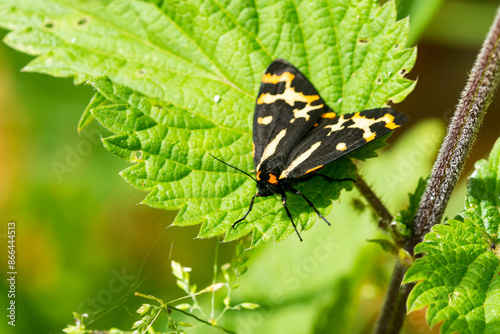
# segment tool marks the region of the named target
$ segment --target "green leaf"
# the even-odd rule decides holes
[[[385,251],[391,253],[395,255],[398,255],[399,250],[397,246],[391,241],[387,239],[369,239],[368,242],[371,242],[377,244]]]
[[[408,309],[411,311],[427,307],[427,319],[431,327],[444,320],[441,330],[442,333],[498,333],[500,326],[500,250],[498,246],[499,211],[498,198],[500,198],[499,176],[500,156],[500,140],[498,140],[493,149],[488,160],[482,160],[477,163],[475,172],[469,181],[466,208],[458,217],[464,220],[448,220],[446,224],[434,226],[431,232],[425,238],[424,242],[416,246],[415,253],[427,253],[424,257],[417,260],[405,276],[404,283],[419,282],[412,291],[408,299]]]
[[[84,111],[84,112],[79,122],[78,127],[78,132],[81,132],[94,118],[93,113],[92,115],[92,110],[100,106],[104,103],[106,102],[106,98],[99,93],[96,93],[92,98],[91,100]]]
[[[467,186],[467,192],[465,209],[461,214],[462,217],[470,219],[477,222],[481,222],[487,233],[491,235],[498,235],[500,231],[500,214],[499,210],[500,206],[500,140],[497,140],[491,152],[488,160],[479,160],[475,165],[475,170],[469,179]]]
[[[401,235],[409,237],[411,233],[411,228],[422,196],[425,191],[427,184],[427,179],[420,178],[417,187],[413,193],[408,194],[409,200],[409,204],[407,208],[399,212],[394,219],[394,224],[397,224],[398,229]]]
[[[308,76],[330,107],[342,114],[401,102],[414,88],[415,82],[403,77],[414,65],[417,50],[404,48],[408,35],[408,20],[396,21],[396,8],[392,1],[381,7],[376,0],[293,1],[289,0],[229,1],[180,0],[150,3],[141,1],[0,0],[1,25],[13,31],[7,35],[6,43],[19,50],[38,56],[24,69],[59,76],[73,76],[76,82],[90,81],[99,93],[110,101],[109,105],[93,108],[93,115],[104,126],[117,135],[103,139],[106,148],[115,155],[135,164],[121,173],[122,177],[136,188],[149,192],[143,203],[156,208],[180,211],[173,224],[185,226],[201,223],[199,237],[210,237],[225,233],[225,241],[237,239],[253,231],[252,247],[271,240],[279,241],[294,232],[279,199],[272,197],[257,199],[252,213],[234,229],[230,226],[247,212],[250,198],[255,192],[254,181],[209,157],[209,153],[242,170],[254,170],[251,154],[251,129],[253,109],[261,77],[268,65],[277,57],[289,60]],[[298,186],[322,213],[327,214],[343,189],[351,190],[352,182],[332,183],[314,179]],[[300,197],[290,195],[289,204],[296,223],[305,231],[317,221],[317,216]],[[342,158],[325,168],[325,174],[335,178],[354,178],[356,168],[348,158]],[[354,155],[358,160],[371,157],[375,148],[384,145],[381,141]]]

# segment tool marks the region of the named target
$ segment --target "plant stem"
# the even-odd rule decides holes
[[[404,321],[406,313],[406,301],[410,292],[415,284],[409,284],[402,286],[401,285],[402,280],[407,270],[408,267],[398,262],[395,266],[384,305],[378,320],[376,328],[374,333],[379,334],[395,334],[399,333]]]
[[[218,256],[220,240],[220,236],[217,236],[216,241],[214,258],[213,275],[212,285],[215,285],[217,282],[218,262]],[[215,290],[213,290],[211,296],[211,312],[210,319],[212,322],[215,318]]]
[[[164,304],[164,306],[168,307],[168,309],[174,310],[192,318],[193,318],[198,321],[205,324],[219,329],[229,334],[236,334],[236,332],[232,331],[218,325],[214,324],[211,323],[200,318],[193,314],[188,312],[174,307],[169,305]]]
[[[442,145],[425,192],[420,203],[414,222],[413,234],[406,242],[405,249],[413,255],[415,245],[423,241],[424,237],[432,227],[440,222],[450,196],[458,180],[487,108],[492,98],[500,76],[500,7],[498,12],[476,61],[448,129],[446,137]],[[414,284],[400,285],[407,268],[401,264],[397,264],[394,270],[384,306],[378,320],[375,333],[399,333],[404,321],[406,310],[405,303]]]
[[[357,176],[357,180],[355,184],[356,187],[359,191],[365,198],[371,206],[379,218],[378,226],[385,231],[386,231],[391,233],[395,240],[398,244],[402,239],[401,235],[394,228],[391,224],[393,217],[389,211],[386,207],[373,191],[359,174]]]
[[[498,83],[500,64],[500,11],[498,11],[489,33],[477,58],[468,82],[462,94],[436,161],[428,184],[419,206],[414,222],[414,235],[406,250],[413,254],[413,249],[415,245],[423,241],[424,236],[430,231],[431,227],[440,222],[450,196],[455,187],[475,138]]]

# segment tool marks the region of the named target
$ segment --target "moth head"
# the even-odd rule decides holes
[[[265,180],[258,180],[257,183],[257,190],[258,188],[257,196],[260,197],[265,197],[277,194],[281,194],[282,193],[282,189],[280,184],[272,184]]]

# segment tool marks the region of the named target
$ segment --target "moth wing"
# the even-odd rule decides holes
[[[289,153],[317,121],[327,107],[317,91],[309,81],[299,70],[289,63],[278,58],[268,68],[263,76],[256,103],[253,125],[254,162],[257,172],[262,162],[271,157],[282,159],[284,164]]]
[[[341,115],[333,118],[321,118],[319,124],[308,133],[296,146],[290,153],[286,163],[285,168],[279,178],[282,179],[291,179],[299,177],[314,171],[333,161],[386,134],[399,127],[408,121],[409,117],[392,109],[382,108],[384,109],[372,109],[350,114]]]

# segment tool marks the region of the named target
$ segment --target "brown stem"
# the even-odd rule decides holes
[[[394,233],[395,232],[391,226],[391,224],[393,217],[385,206],[382,202],[367,184],[362,177],[358,173],[357,180],[355,184],[356,187],[372,207],[379,218],[379,227],[388,232]]]
[[[425,192],[420,203],[414,222],[414,236],[407,246],[407,251],[413,253],[414,246],[423,241],[424,236],[430,231],[431,227],[440,222],[450,196],[462,171],[466,159],[473,144],[485,113],[490,103],[498,83],[500,52],[499,44],[500,40],[500,10],[494,21],[489,33],[477,58],[468,82],[462,94],[461,98],[447,132],[446,137],[442,145]]]
[[[415,245],[423,241],[424,236],[430,231],[431,227],[440,222],[450,196],[460,175],[485,113],[498,83],[500,68],[500,8],[477,58],[467,85],[462,93],[461,98],[449,127],[446,137],[442,145],[425,192],[420,203],[414,222],[413,234],[406,244],[406,249],[411,255]],[[406,310],[406,300],[414,284],[400,285],[406,271],[406,267],[398,263],[395,268],[384,307],[379,317],[375,333],[399,333],[404,321]]]
[[[402,280],[407,270],[408,267],[398,262],[395,266],[383,308],[379,317],[374,334],[395,334],[399,333],[404,321],[406,313],[406,301],[410,292],[414,285],[415,284],[409,284],[402,286],[401,285]]]

